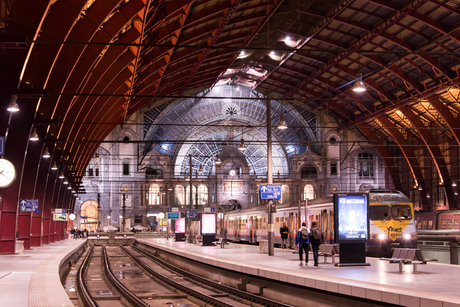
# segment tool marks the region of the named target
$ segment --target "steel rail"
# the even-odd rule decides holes
[[[86,274],[89,262],[89,258],[93,255],[94,246],[92,246],[90,250],[87,253],[81,265],[78,270],[77,275],[77,285],[78,285],[77,289],[79,294],[82,299],[81,302],[82,302],[84,306],[97,307],[99,306],[89,292],[87,288],[87,284],[85,279],[83,277],[84,274]]]
[[[231,307],[235,305],[229,304],[213,297],[204,293],[191,289],[173,280],[154,270],[147,264],[131,253],[122,246],[120,246],[132,260],[139,264],[143,269],[161,281],[183,292],[208,304],[213,306],[224,307]]]
[[[151,306],[138,297],[132,292],[128,289],[116,278],[111,269],[109,263],[109,261],[105,246],[103,246],[103,254],[104,266],[106,273],[106,274],[110,281],[114,284],[117,289],[129,302],[133,304],[133,306],[140,307],[151,307]]]
[[[169,263],[142,250],[135,246],[131,245],[133,249],[144,255],[148,258],[170,269],[175,271],[184,276],[194,281],[196,281],[219,290],[255,303],[260,304],[264,306],[283,307],[291,307],[291,305],[286,304],[282,303],[266,298],[244,291],[212,281],[172,265]]]

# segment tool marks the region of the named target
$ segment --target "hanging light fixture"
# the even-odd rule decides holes
[[[30,140],[33,141],[38,141],[39,139],[36,128],[33,128],[32,135],[31,133]]]
[[[171,191],[173,190],[172,185],[173,184],[169,184],[168,186],[168,190]]]
[[[43,156],[41,157],[45,158],[49,158],[51,157],[49,152],[48,147],[45,147],[43,154]]]
[[[358,76],[360,79],[355,82],[353,88],[351,89],[355,92],[362,92],[366,91],[366,88],[361,78],[361,74],[359,72]]]
[[[70,190],[73,188],[70,186],[68,186],[67,189]]]
[[[242,138],[238,149],[241,151],[247,150],[246,149],[246,148],[244,144],[244,139]]]
[[[68,185],[69,183],[67,179],[64,179],[63,183],[64,185]]]
[[[7,109],[7,111],[12,112],[17,112],[19,111],[19,107],[17,103],[17,95],[12,95],[11,97],[11,101]]]
[[[203,169],[201,164],[198,171],[199,174],[203,174]]]
[[[62,170],[59,174],[59,178],[62,179],[64,179],[65,178],[64,173]]]
[[[283,130],[288,128],[284,118],[284,114],[281,114],[280,117],[280,121],[278,127],[278,129],[282,129]]]
[[[220,159],[219,155],[216,155],[216,157],[215,164],[219,164],[218,165],[222,163]]]
[[[56,162],[57,161],[53,161],[53,163],[51,167],[51,170],[57,170],[58,168]]]

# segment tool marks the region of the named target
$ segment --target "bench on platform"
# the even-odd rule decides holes
[[[394,248],[393,254],[391,258],[380,258],[380,260],[385,260],[391,263],[399,263],[399,272],[403,272],[403,265],[408,265],[413,264],[413,273],[417,273],[417,264],[425,264],[429,261],[438,261],[435,259],[425,259],[422,254],[420,249],[400,248]]]
[[[321,244],[319,247],[318,255],[324,257],[324,264],[327,264],[327,258],[329,255],[332,259],[332,264],[335,264],[335,257],[337,253],[334,245],[328,244]]]

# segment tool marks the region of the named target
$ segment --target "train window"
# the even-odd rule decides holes
[[[280,219],[278,216],[276,219],[275,230],[280,228]]]
[[[408,220],[412,219],[411,209],[410,206],[406,205],[394,205],[391,207],[391,211],[393,219],[398,220]]]
[[[454,223],[453,228],[455,229],[459,229],[459,220],[458,219],[454,219]]]
[[[388,219],[390,219],[390,210],[389,206],[370,206],[369,209],[369,216],[370,220],[378,220],[382,221]]]
[[[262,229],[265,230],[266,230],[266,218],[263,218],[263,222]]]

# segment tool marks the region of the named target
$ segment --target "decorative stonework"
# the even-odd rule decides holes
[[[240,114],[240,107],[237,105],[233,103],[228,103],[224,105],[222,112],[224,116],[229,117],[235,116],[239,114]]]

